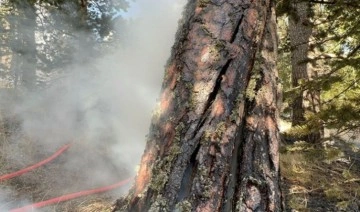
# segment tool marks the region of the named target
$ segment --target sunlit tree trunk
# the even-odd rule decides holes
[[[289,19],[289,32],[291,48],[292,79],[292,86],[300,88],[295,97],[292,106],[292,126],[303,125],[307,124],[306,122],[305,113],[310,112],[314,114],[318,113],[320,109],[320,92],[317,90],[304,88],[305,83],[317,77],[312,64],[307,62],[309,57],[312,52],[310,39],[311,39],[313,27],[311,20],[311,11],[312,9],[310,3],[305,1],[298,0],[291,3],[293,10],[290,14]],[[319,126],[310,126],[307,135],[300,137],[300,139],[313,143],[319,141],[322,136],[322,127],[318,125]]]
[[[276,89],[277,74],[275,66],[277,48],[275,26],[274,1],[221,0],[211,1],[193,0],[188,3],[166,70],[158,109],[154,112],[146,147],[135,183],[127,196],[117,201],[116,211],[281,211],[281,198],[279,184],[278,144],[279,140],[277,124]],[[249,84],[255,85],[250,92],[248,88]],[[254,79],[250,84],[250,77]]]

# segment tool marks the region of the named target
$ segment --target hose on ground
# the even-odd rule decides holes
[[[130,182],[132,178],[128,178],[128,179],[123,180],[115,184],[95,189],[87,190],[69,194],[61,196],[44,201],[39,202],[29,205],[19,208],[10,210],[9,212],[28,212],[33,210],[39,208],[66,201],[84,196],[98,193],[102,193],[122,186]]]
[[[52,155],[44,160],[40,162],[28,167],[12,173],[7,174],[0,176],[0,182],[22,175],[30,171],[46,164],[50,162],[56,158],[68,149],[71,145],[72,144],[67,144],[62,147],[56,152]]]
[[[23,207],[10,210],[9,212],[24,212],[31,211],[35,209],[66,201],[88,195],[105,192],[122,186],[130,182],[132,178],[129,178],[112,185],[107,186],[89,190],[82,191],[61,196],[47,200],[31,204]],[[7,174],[0,176],[0,182],[22,175],[28,172],[44,165],[50,162],[56,158],[70,148],[71,144],[66,144],[57,151],[54,154],[42,161],[33,165],[12,173]]]

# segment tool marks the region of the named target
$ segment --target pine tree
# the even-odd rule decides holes
[[[281,198],[279,184],[278,144],[277,111],[277,76],[275,64],[277,47],[275,25],[274,1],[257,1],[253,2],[241,1],[206,1],[199,0],[188,2],[183,20],[178,32],[172,54],[167,65],[159,107],[153,118],[146,147],[135,183],[128,196],[118,201],[116,210],[127,211],[281,211]]]
[[[313,28],[313,24],[311,20],[312,14],[312,8],[309,2],[303,1],[295,1],[291,3],[292,11],[289,17],[289,33],[291,53],[292,77],[292,86],[297,89],[296,95],[292,103],[292,126],[307,126],[308,132],[300,137],[298,139],[313,143],[319,142],[323,134],[323,128],[321,122],[309,124],[309,120],[304,117],[308,114],[316,114],[320,112],[320,93],[319,89],[312,89],[314,88],[304,86],[306,82],[312,81],[318,77],[315,69],[316,63],[312,63],[308,62],[308,58],[315,52],[312,42]]]

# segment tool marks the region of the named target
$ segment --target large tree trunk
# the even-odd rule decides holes
[[[313,27],[311,21],[311,11],[312,9],[310,3],[302,0],[297,0],[292,3],[293,10],[289,18],[289,32],[291,48],[292,79],[292,87],[299,87],[299,91],[295,97],[292,106],[292,126],[305,125],[307,121],[305,117],[306,112],[310,112],[314,114],[318,113],[320,109],[320,92],[314,89],[310,90],[305,88],[304,84],[312,80],[316,77],[316,73],[312,64],[307,62],[309,57],[313,50],[310,49],[312,32]],[[299,139],[314,143],[320,140],[323,131],[321,126],[309,126],[307,135],[299,137]]]
[[[270,0],[249,1],[245,0],[214,0],[210,1],[194,0],[187,4],[182,25],[179,29],[171,57],[167,65],[159,107],[155,112],[152,122],[145,151],[141,161],[141,165],[133,187],[127,196],[118,201],[116,211],[260,211],[281,211],[281,198],[279,185],[278,144],[279,140],[277,124],[276,91],[277,72],[275,68],[276,46],[274,2]],[[253,81],[253,90],[249,91],[248,84],[252,74],[257,74]],[[247,94],[246,90],[252,94]]]

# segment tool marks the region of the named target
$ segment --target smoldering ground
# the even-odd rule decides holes
[[[10,115],[7,119],[17,119],[13,127],[14,133],[3,143],[1,153],[4,164],[2,170],[9,171],[19,169],[50,155],[63,145],[67,143],[72,143],[71,149],[52,164],[16,179],[7,184],[2,186],[4,191],[14,190],[10,198],[2,198],[2,205],[10,205],[6,201],[15,198],[32,202],[83,189],[93,188],[114,183],[127,177],[134,176],[136,167],[144,150],[145,144],[145,136],[148,132],[149,128],[151,113],[155,106],[164,73],[164,66],[169,56],[185,0],[161,0],[157,1],[139,0],[132,4],[127,15],[128,23],[122,28],[122,33],[126,38],[123,45],[117,49],[100,56],[96,59],[85,63],[74,60],[64,68],[64,75],[58,74],[49,77],[49,85],[44,89],[15,98],[12,94],[3,95],[1,99],[1,109]],[[16,185],[33,186],[31,191],[21,188],[16,192]],[[77,52],[80,60],[87,57],[88,52]],[[31,192],[40,192],[40,197],[33,197]],[[121,191],[115,191],[116,195],[126,192],[126,188]],[[10,206],[19,205],[18,201]]]

